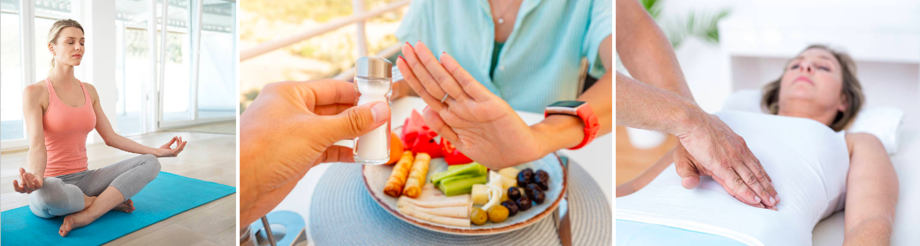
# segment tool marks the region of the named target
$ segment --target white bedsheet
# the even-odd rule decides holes
[[[634,194],[617,199],[617,219],[659,224],[720,235],[752,245],[810,245],[812,241],[812,230],[820,220],[830,215],[842,205],[849,160],[844,133],[836,133],[819,122],[807,119],[768,115],[734,111],[724,111],[716,114],[747,142],[748,146],[771,176],[782,202],[778,205],[778,211],[766,210],[745,205],[729,195],[720,185],[708,178],[703,178],[700,186],[692,191],[681,188],[680,179],[672,165],[666,169],[648,185]]]

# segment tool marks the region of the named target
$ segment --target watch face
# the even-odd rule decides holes
[[[558,101],[548,106],[551,107],[559,107],[576,108],[586,103],[582,101]]]

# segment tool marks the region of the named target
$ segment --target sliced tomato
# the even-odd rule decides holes
[[[448,165],[452,165],[467,164],[473,162],[471,159],[463,154],[458,150],[448,141],[442,137],[440,147],[441,145],[441,150]]]

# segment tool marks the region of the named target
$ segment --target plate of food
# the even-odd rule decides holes
[[[524,228],[539,221],[549,215],[558,207],[566,188],[567,174],[559,157],[554,153],[534,161],[499,170],[491,170],[475,162],[464,164],[449,165],[445,158],[432,158],[428,153],[405,150],[394,165],[366,165],[361,169],[366,189],[371,197],[384,209],[395,217],[408,223],[428,230],[457,235],[487,235],[509,232]]]

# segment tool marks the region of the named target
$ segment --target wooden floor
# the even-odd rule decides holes
[[[187,211],[124,236],[106,245],[236,245],[236,201],[237,193]],[[147,146],[159,146],[166,143],[174,136],[180,136],[189,143],[177,158],[159,158],[163,171],[179,175],[237,187],[236,180],[236,154],[226,154],[236,152],[236,135],[189,132],[158,132],[128,138]],[[0,156],[0,212],[28,205],[27,195],[15,192],[12,187],[12,181],[18,178],[18,169],[26,165],[26,151],[5,153]],[[90,169],[99,168],[137,155],[99,144],[87,145],[87,152]],[[56,235],[56,232],[49,232],[49,235]]]
[[[175,129],[165,130],[171,132],[190,132],[207,133],[230,134],[236,134],[236,122],[230,121],[232,122],[219,123],[207,124],[188,127]]]
[[[625,126],[616,126],[616,186],[633,179],[656,162],[667,152],[676,146],[677,142],[677,138],[669,134],[665,141],[657,147],[649,149],[640,149],[633,147],[629,140]]]

